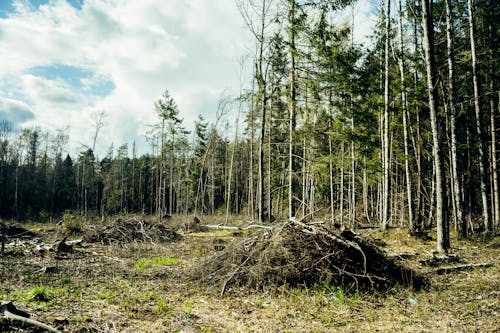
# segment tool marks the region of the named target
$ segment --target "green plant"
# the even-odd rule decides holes
[[[50,299],[48,292],[45,288],[41,287],[36,287],[31,290],[31,299],[32,301],[41,302],[48,302]]]
[[[63,222],[63,226],[66,234],[69,235],[78,234],[82,232],[84,228],[85,222],[83,218],[69,213],[64,213],[64,214],[62,218]]]
[[[325,296],[327,296],[329,301],[332,302],[344,303],[346,299],[346,297],[344,289],[340,286],[335,286],[328,283],[328,282],[323,281],[314,285],[314,290],[319,293]]]
[[[136,272],[141,273],[159,266],[169,266],[176,265],[180,263],[180,259],[171,257],[153,257],[149,259],[144,259],[138,260],[135,264],[135,266]]]

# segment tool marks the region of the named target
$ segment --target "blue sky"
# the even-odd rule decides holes
[[[136,142],[139,154],[150,150],[145,138],[149,125],[158,121],[153,104],[167,88],[177,102],[186,128],[191,129],[199,114],[211,121],[215,120],[217,102],[222,93],[237,95],[240,88],[240,59],[252,56],[253,41],[238,11],[235,0],[0,0],[0,119],[8,119],[16,129],[37,126],[52,133],[66,127],[70,138],[67,151],[74,154],[90,144],[94,133],[96,113],[105,112],[105,126],[101,129],[96,151],[101,158],[112,143],[116,148],[124,143]],[[358,7],[359,35],[365,35],[370,27],[363,22],[373,9],[368,0],[363,0]],[[226,119],[233,122],[235,112]],[[243,73],[243,77],[250,77],[250,73]]]
[[[6,17],[10,14],[11,14],[15,11],[15,7],[14,0],[0,0],[0,17]],[[33,7],[33,9],[39,9],[40,5],[45,5],[50,1],[48,0],[28,0],[24,2],[27,3]],[[81,9],[84,0],[67,0],[68,3],[77,9]]]

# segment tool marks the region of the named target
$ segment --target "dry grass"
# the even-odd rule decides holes
[[[283,285],[252,292],[244,287],[231,289],[222,297],[216,292],[186,279],[186,269],[204,257],[216,253],[214,246],[223,242],[227,244],[233,239],[242,239],[241,235],[235,235],[228,230],[185,234],[180,241],[163,244],[141,243],[136,242],[126,245],[91,244],[87,247],[79,249],[67,259],[59,260],[51,253],[43,257],[11,248],[6,256],[0,259],[0,299],[10,301],[31,313],[35,319],[56,326],[61,318],[69,322],[62,327],[65,332],[278,332],[498,332],[500,319],[499,314],[499,237],[485,243],[467,241],[453,242],[453,251],[465,263],[492,262],[492,267],[431,276],[432,287],[425,291],[415,292],[397,288],[381,293],[375,291],[351,292],[325,282],[304,286]],[[375,233],[374,237],[381,238],[386,242],[385,251],[389,253],[411,252],[417,255],[406,263],[420,271],[430,270],[419,265],[418,261],[429,257],[434,248],[434,242],[424,242],[407,237],[406,231],[395,229],[385,234]],[[179,259],[176,265],[163,265],[161,261],[152,269],[137,271],[137,262],[151,260],[156,257]],[[42,240],[62,239],[54,225],[35,226]],[[44,293],[46,300],[32,297],[38,293]]]

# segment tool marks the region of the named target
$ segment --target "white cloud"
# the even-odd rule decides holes
[[[107,126],[102,129],[97,152],[102,158],[111,142],[116,147],[125,142],[137,141],[139,152],[148,150],[144,137],[148,124],[155,122],[154,103],[167,87],[179,105],[185,126],[190,129],[199,112],[212,121],[215,115],[217,100],[223,90],[228,89],[235,94],[239,89],[239,59],[249,51],[243,44],[253,44],[233,0],[84,0],[81,10],[73,7],[64,0],[52,0],[36,9],[25,5],[25,1],[17,0],[15,4],[18,12],[0,19],[0,87],[4,97],[20,100],[35,116],[32,120],[25,122],[25,126],[36,124],[53,130],[70,125],[71,152],[75,152],[81,144],[90,145],[94,129],[92,114],[98,111],[107,112]],[[94,74],[81,80],[82,88],[78,91],[62,79],[51,79],[34,76],[28,69],[37,66],[49,66],[56,64],[81,67]],[[114,88],[107,96],[91,95],[89,86],[104,79],[112,81]]]
[[[10,98],[0,97],[0,120],[9,120],[11,124],[14,128],[18,128],[19,124],[25,122],[34,117],[34,114],[30,106],[20,101]]]
[[[37,9],[29,8],[24,1],[16,1],[17,12],[0,21],[0,85],[5,85],[7,78],[16,77],[17,96],[30,104],[36,117],[24,126],[36,124],[53,129],[70,125],[73,144],[72,149],[91,140],[93,129],[90,113],[103,109],[108,115],[107,127],[102,130],[101,145],[99,149],[101,156],[112,141],[116,146],[129,140],[141,140],[147,124],[156,121],[153,105],[167,87],[179,104],[186,125],[190,126],[199,112],[205,112],[208,118],[213,110],[206,109],[193,101],[194,97],[203,96],[207,99],[216,99],[219,92],[236,82],[237,59],[245,50],[238,44],[245,34],[234,2],[226,0],[207,1],[147,0],[138,1],[112,0],[86,0],[80,11],[63,0],[53,0]],[[100,77],[110,78],[116,88],[106,97],[89,96],[87,90],[77,91],[62,80],[31,76],[28,69],[37,66],[49,66],[55,64],[63,64],[88,69],[96,74],[91,78],[84,78],[81,82],[85,88]]]

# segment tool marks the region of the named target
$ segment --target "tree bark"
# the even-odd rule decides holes
[[[476,129],[478,136],[478,141],[477,145],[480,159],[479,164],[480,168],[481,190],[483,220],[485,231],[491,231],[491,222],[489,214],[489,210],[487,188],[487,181],[488,177],[487,173],[486,150],[485,138],[484,135],[482,121],[483,123],[483,115],[481,107],[480,97],[479,74],[477,60],[476,50],[474,14],[474,0],[468,0],[468,11],[469,27],[472,67],[474,98],[474,105],[476,120]]]
[[[386,0],[385,7],[385,41],[384,64],[384,102],[383,125],[383,159],[382,157],[383,165],[382,203],[382,230],[387,230],[389,221],[389,180],[390,176],[389,137],[389,127],[390,129],[389,120],[390,122],[389,115],[389,87],[390,80],[389,65],[389,60],[390,56],[389,52],[390,40],[390,0]]]
[[[289,185],[288,198],[288,206],[289,218],[293,218],[295,216],[294,205],[294,185],[293,187],[294,173],[293,159],[294,151],[294,135],[296,119],[296,65],[295,60],[296,51],[295,40],[296,32],[295,19],[296,4],[295,0],[289,0],[290,7],[288,15],[289,29],[288,28],[289,42],[289,50],[291,62],[290,71],[290,85],[289,108],[289,153],[288,174],[289,178],[288,181]]]
[[[451,147],[451,169],[454,203],[454,215],[456,223],[459,227],[460,235],[464,239],[467,235],[467,228],[463,208],[463,197],[462,199],[463,188],[461,180],[461,172],[458,163],[458,147],[456,130],[457,118],[457,113],[455,103],[454,66],[453,41],[452,21],[453,15],[451,0],[445,0],[446,10],[447,34],[447,51],[448,73],[448,103],[450,111],[450,125]]]
[[[409,163],[409,147],[408,130],[407,107],[407,100],[405,74],[404,50],[402,21],[402,9],[401,0],[398,0],[398,25],[399,35],[400,53],[398,61],[400,73],[400,86],[401,102],[403,117],[404,147],[405,167],[406,190],[408,209],[409,230],[413,231],[414,227],[413,207],[412,190],[412,184]]]
[[[424,40],[425,58],[427,77],[427,91],[429,100],[429,104],[433,145],[433,157],[435,174],[436,212],[437,240],[437,250],[440,252],[446,252],[450,246],[449,241],[449,231],[448,222],[446,216],[446,197],[445,178],[443,164],[443,158],[440,146],[441,144],[441,131],[438,116],[435,63],[434,52],[434,29],[432,19],[432,9],[430,0],[422,0],[422,20]]]

